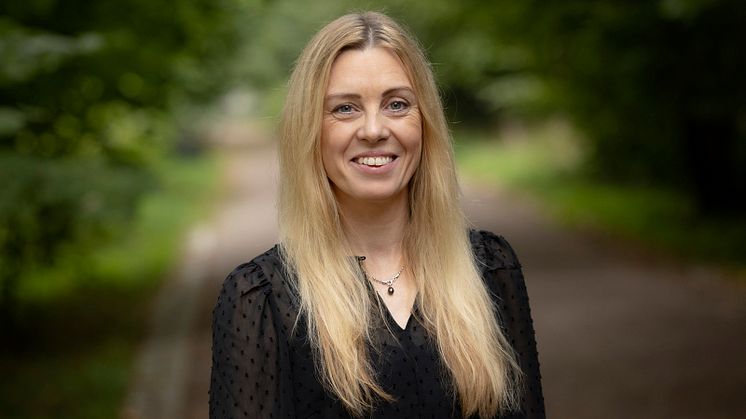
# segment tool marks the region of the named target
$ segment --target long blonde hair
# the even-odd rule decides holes
[[[467,233],[467,224],[461,211],[452,145],[441,103],[430,66],[417,42],[390,18],[378,12],[343,15],[320,30],[301,53],[290,79],[280,127],[280,181],[279,218],[282,257],[296,276],[301,311],[305,316],[317,367],[325,385],[339,398],[351,413],[361,415],[372,408],[377,400],[395,400],[378,385],[366,348],[372,342],[375,306],[348,244],[335,198],[323,167],[320,146],[323,103],[332,64],[342,50],[384,46],[397,54],[413,84],[422,117],[423,147],[420,164],[409,185],[410,221],[404,236],[403,249],[416,284],[420,320],[437,344],[441,358],[448,370],[464,415],[478,414],[485,417],[517,408],[521,373],[512,350],[496,322],[496,311],[476,267]]]

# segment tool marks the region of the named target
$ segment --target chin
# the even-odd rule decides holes
[[[343,191],[344,195],[353,200],[362,202],[381,203],[393,200],[403,195],[406,196],[406,190],[404,190],[393,188],[377,188],[373,189],[361,189],[354,191]]]

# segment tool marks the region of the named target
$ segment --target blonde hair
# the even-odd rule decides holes
[[[279,214],[282,256],[296,277],[301,311],[305,316],[317,367],[325,385],[336,395],[351,413],[361,415],[372,408],[377,400],[395,400],[377,382],[366,348],[373,341],[376,307],[347,242],[335,198],[323,167],[320,144],[323,103],[332,64],[342,50],[386,47],[398,56],[413,84],[422,118],[423,148],[420,164],[410,182],[409,195],[410,221],[404,236],[403,251],[416,284],[420,320],[437,344],[441,358],[449,373],[465,417],[475,414],[485,417],[517,408],[521,373],[512,350],[496,322],[496,310],[476,267],[467,233],[467,225],[459,204],[459,194],[452,145],[440,99],[429,64],[417,42],[390,18],[377,12],[343,15],[320,30],[301,53],[290,79],[280,130],[280,187]]]

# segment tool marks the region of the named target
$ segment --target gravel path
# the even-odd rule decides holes
[[[516,249],[524,268],[537,332],[547,410],[551,418],[746,418],[746,400],[743,389],[746,379],[746,288],[712,270],[689,266],[673,266],[605,240],[563,229],[551,223],[528,201],[491,188],[471,185],[464,190],[467,213],[475,226],[503,234]],[[164,288],[154,315],[153,336],[145,344],[125,410],[128,419],[207,418],[207,393],[210,365],[210,316],[221,282],[230,270],[276,243],[275,208],[276,165],[273,148],[249,138],[242,147],[226,146],[224,189],[213,218],[196,228],[186,252],[186,262]]]

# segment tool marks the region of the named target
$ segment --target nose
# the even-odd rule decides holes
[[[385,117],[378,112],[370,112],[365,115],[364,121],[358,132],[359,138],[370,142],[376,142],[388,138],[389,134],[389,131],[386,125]]]

